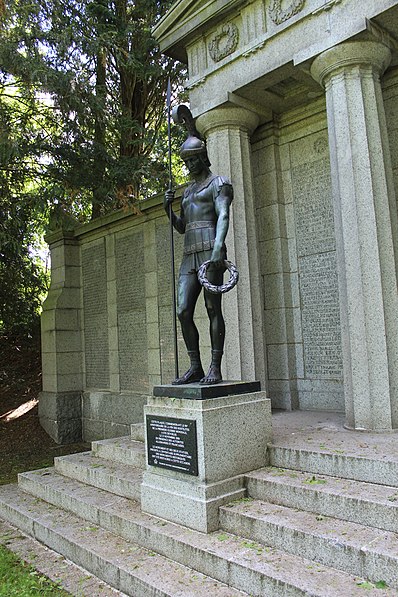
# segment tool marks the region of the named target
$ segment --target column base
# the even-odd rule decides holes
[[[151,396],[145,409],[147,469],[144,473],[141,491],[142,511],[202,532],[209,533],[219,528],[218,510],[220,505],[245,496],[244,474],[267,465],[267,445],[271,440],[271,407],[264,391],[243,393],[205,399],[195,399]]]

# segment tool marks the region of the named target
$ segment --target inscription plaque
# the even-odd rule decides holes
[[[197,441],[196,421],[188,419],[180,419],[168,417],[162,417],[151,415],[146,415],[147,449],[147,457],[149,465],[177,471],[195,476],[198,475]]]

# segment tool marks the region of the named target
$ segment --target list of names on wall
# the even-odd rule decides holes
[[[116,237],[115,246],[116,268],[117,309],[120,389],[129,391],[134,387],[136,391],[148,391],[148,360],[145,291],[144,240],[143,231]]]
[[[292,178],[294,193],[294,205],[296,229],[297,252],[299,256],[335,250],[334,223],[331,193],[331,179],[328,165],[323,159],[298,166],[292,169]]]
[[[84,330],[86,377],[87,387],[109,388],[109,361],[107,295],[106,291],[107,283],[105,244],[101,242],[86,246],[82,251],[84,318]]]
[[[154,466],[177,471],[195,476],[198,475],[197,442],[196,421],[188,419],[181,419],[151,415],[146,415],[147,449],[148,464]]]
[[[330,252],[299,258],[300,282],[300,289],[302,308],[302,322],[304,353],[305,371],[306,377],[318,377],[326,379],[342,379],[342,362],[340,328],[340,317],[338,299],[338,289],[335,252]]]
[[[305,374],[305,378],[342,379],[342,365],[339,306],[334,224],[331,190],[331,180],[329,164],[322,159],[302,164],[293,168],[292,172],[298,265],[302,314],[302,327]]]

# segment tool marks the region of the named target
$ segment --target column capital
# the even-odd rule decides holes
[[[196,121],[196,125],[200,133],[206,137],[209,133],[219,129],[228,129],[233,128],[242,130],[250,135],[257,127],[259,123],[259,116],[254,112],[243,107],[229,106],[225,106],[223,107],[216,108],[199,116]]]
[[[370,66],[379,76],[385,71],[391,60],[391,53],[388,47],[376,41],[355,41],[351,42],[342,43],[327,50],[318,56],[314,61],[311,67],[311,74],[313,78],[323,85],[328,76],[339,69],[349,68],[355,66]]]

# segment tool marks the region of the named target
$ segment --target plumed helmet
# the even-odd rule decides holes
[[[179,152],[182,159],[184,160],[192,156],[199,154],[207,154],[206,145],[204,141],[194,136],[189,136],[182,145]]]
[[[187,106],[183,104],[181,104],[172,110],[172,116],[175,123],[182,124],[184,125],[188,133],[188,137],[187,138],[180,148],[180,157],[184,160],[196,155],[202,155],[204,163],[208,166],[210,166],[207,153],[206,144],[200,135],[196,128],[194,120],[191,112]]]

